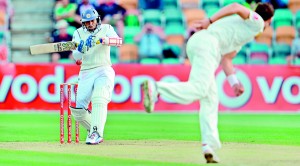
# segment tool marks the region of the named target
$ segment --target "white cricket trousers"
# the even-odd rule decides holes
[[[92,102],[92,106],[91,125],[90,132],[93,132],[94,127],[96,126],[99,133],[103,138],[104,134],[104,129],[107,117],[107,105],[111,100],[112,92],[114,87],[114,83],[115,73],[111,66],[102,66],[97,68],[81,71],[80,71],[79,75],[77,97],[76,108],[87,108],[91,100]]]
[[[189,40],[187,44],[187,54],[191,64],[191,69],[188,81],[186,82],[167,83],[165,82],[157,82],[157,90],[159,94],[170,99],[175,102],[181,104],[188,104],[198,100],[200,103],[200,110],[199,116],[202,139],[203,151],[206,151],[207,145],[213,150],[221,148],[221,144],[219,138],[218,127],[217,129],[218,121],[218,107],[219,103],[216,84],[214,75],[216,70],[219,65],[221,56],[220,53],[217,39],[213,36],[209,34],[205,29],[194,34]]]

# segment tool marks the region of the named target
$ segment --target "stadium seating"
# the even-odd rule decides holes
[[[142,13],[143,20],[143,24],[150,23],[154,24],[155,25],[163,27],[162,26],[162,12],[160,10],[152,9],[147,9],[149,10],[144,10]]]
[[[170,49],[180,58],[171,58],[163,59],[158,63],[166,64],[179,64],[184,62],[180,59],[183,55],[186,38],[187,29],[195,20],[202,19],[206,17],[210,17],[222,7],[235,2],[245,5],[247,1],[243,0],[162,0],[163,4],[163,10],[158,10],[150,9],[146,10],[138,8],[138,0],[118,0],[117,2],[127,10],[127,12],[124,18],[124,46],[119,48],[111,47],[111,55],[112,63],[116,63],[139,62],[145,64],[155,64],[159,62],[154,58],[139,59],[137,44],[134,40],[134,38],[141,30],[145,23],[151,23],[159,26],[163,28],[166,35],[166,40],[164,45],[164,49]],[[296,28],[300,26],[300,0],[288,0],[288,8],[275,9],[275,15],[272,22],[272,27],[268,27],[264,32],[255,38],[256,44],[251,44],[242,48],[242,49],[233,60],[233,64],[259,64],[263,63],[278,64],[286,63],[283,59],[290,54],[292,41],[297,36]],[[6,24],[8,13],[6,12],[0,14],[0,26]],[[1,30],[0,33],[0,43],[2,43],[5,35]],[[73,34],[74,29],[70,29],[68,33]],[[131,13],[130,10],[136,10],[137,12]]]
[[[272,57],[271,59],[270,57],[269,64],[276,64],[277,65],[282,64],[286,65],[287,63],[286,58],[284,57]]]
[[[282,8],[283,9],[276,9],[274,15],[272,24],[274,29],[276,30],[278,27],[283,26],[293,26],[293,18],[294,18],[293,14],[291,10]]]
[[[245,59],[244,58],[244,57],[239,56],[238,54],[237,56],[233,58],[232,63],[236,65],[245,64],[247,63]]]
[[[139,32],[140,34],[141,28],[139,27],[125,26],[124,29],[124,43],[127,44],[133,44],[135,43],[134,38]]]
[[[0,30],[0,43],[2,43],[4,39],[4,32]]]
[[[271,47],[270,49],[269,45],[262,43],[258,43],[254,42],[252,43],[251,44],[249,49],[250,53],[248,63],[253,64],[267,64],[269,59],[269,57],[271,54]]]
[[[272,46],[273,50],[273,57],[285,57],[291,54],[291,46],[285,43],[280,43],[274,42]]]
[[[299,9],[300,11],[300,0],[289,0],[288,3],[288,8],[295,14]]]
[[[210,9],[215,9],[215,8],[219,9],[221,7],[220,2],[220,0],[202,0],[202,6],[201,4],[202,8],[202,10],[203,8],[206,12],[212,10]]]
[[[180,0],[181,7],[182,9],[193,8],[199,8],[200,6],[200,0]]]
[[[134,63],[138,62],[139,57],[138,54],[138,49],[137,45],[133,44],[123,44],[119,49],[119,62],[122,63]]]
[[[294,27],[292,26],[282,26],[277,28],[275,34],[276,32],[276,36],[275,36],[277,44],[278,43],[287,43],[285,44],[291,45],[296,35],[296,32]]]
[[[163,47],[163,51],[164,57],[167,56],[180,57],[182,52],[182,47],[175,44],[173,44],[165,43]],[[171,55],[164,55],[166,54],[173,54]]]
[[[238,3],[243,5],[246,1],[244,0],[224,0],[222,6],[226,6],[232,3]]]
[[[111,57],[111,63],[114,64],[118,64],[119,62],[118,58]]]
[[[118,0],[118,3],[127,10],[137,9],[138,5],[138,0]]]
[[[207,17],[210,17],[220,10],[220,8],[207,8],[205,9]]]
[[[296,58],[293,63],[293,64],[298,65],[300,66],[300,58]]]
[[[248,45],[244,45],[237,54],[240,56],[242,56],[246,58],[247,58],[249,53],[248,54],[249,50],[249,45],[247,44]]]
[[[152,57],[145,57],[140,59],[140,64],[160,64],[161,63],[161,59],[160,58]]]
[[[174,25],[180,25],[184,26],[184,16],[182,10],[175,8],[168,8],[164,10],[165,21],[165,25],[166,27]]]
[[[165,28],[165,33],[167,36],[170,35],[185,35],[185,29],[184,25],[178,25],[174,24],[176,25],[169,25],[166,27]]]
[[[171,8],[179,8],[180,4],[179,4],[178,0],[162,0],[163,2],[164,9]]]
[[[118,63],[119,59],[118,61],[118,54],[119,48],[117,47],[110,47],[110,53],[111,61],[113,64]]]
[[[206,16],[205,11],[201,9],[196,9],[196,8],[194,9],[188,9],[184,10],[185,20],[186,18],[186,23],[187,27],[191,26],[195,20],[199,20],[205,18]]]
[[[140,21],[138,15],[134,14],[129,14],[125,16],[124,19],[124,25],[127,26],[140,26]]]
[[[271,46],[273,38],[273,30],[271,26],[270,26],[267,28],[260,34],[255,38],[255,41],[260,43],[264,43],[270,46]]]
[[[295,27],[297,28],[300,28],[300,10],[296,12],[295,17],[295,25],[296,23]]]
[[[248,53],[249,55],[248,51],[248,47],[247,46],[243,46],[241,49],[234,58],[233,60],[233,64],[246,64],[248,60]]]
[[[184,16],[182,10],[181,10],[177,8],[168,8],[164,10],[165,22],[165,28],[164,30],[166,35],[180,35],[178,34],[184,35],[185,33],[185,27]]]
[[[168,44],[177,45],[181,47],[184,45],[185,39],[183,35],[169,35],[166,37],[166,41]]]
[[[251,54],[250,55],[248,62],[250,64],[267,64],[269,59],[268,56],[268,54],[260,52],[255,52]]]
[[[166,58],[162,59],[162,64],[181,64],[181,62],[179,58]]]

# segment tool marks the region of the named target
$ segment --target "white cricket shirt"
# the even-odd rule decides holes
[[[98,44],[88,50],[85,54],[83,54],[77,50],[73,50],[73,56],[75,60],[82,59],[81,70],[91,69],[96,67],[103,66],[111,66],[110,53],[110,46],[99,44]],[[92,33],[88,31],[83,29],[82,27],[77,29],[74,33],[72,42],[73,41],[80,43],[80,40],[83,40],[85,42],[87,38],[91,35],[95,36],[97,40],[104,37],[119,37],[114,30],[114,29],[111,25],[105,24],[101,24],[99,28],[97,29]]]
[[[209,26],[207,30],[209,31],[209,33],[216,37],[219,42],[220,51],[222,56],[225,54],[235,51],[238,52],[241,48],[244,45],[249,42],[253,40],[255,36],[262,32],[264,28],[264,21],[259,14],[255,13],[255,12],[250,10],[250,14],[248,19],[245,20],[238,15],[234,15],[225,17],[218,20]]]

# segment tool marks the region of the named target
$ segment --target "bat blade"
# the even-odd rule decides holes
[[[77,43],[76,43],[72,41],[68,41],[66,42],[62,42],[52,43],[42,44],[30,46],[30,51],[32,55],[48,53],[59,52],[69,51],[74,50],[77,48]]]

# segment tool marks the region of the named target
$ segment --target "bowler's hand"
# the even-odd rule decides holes
[[[200,20],[199,20],[195,22],[194,21],[193,27],[198,31],[203,29],[207,29],[210,24],[210,22],[208,18]]]
[[[242,95],[244,93],[244,89],[242,85],[239,83],[240,84],[235,84],[233,87],[235,95],[238,96]]]

